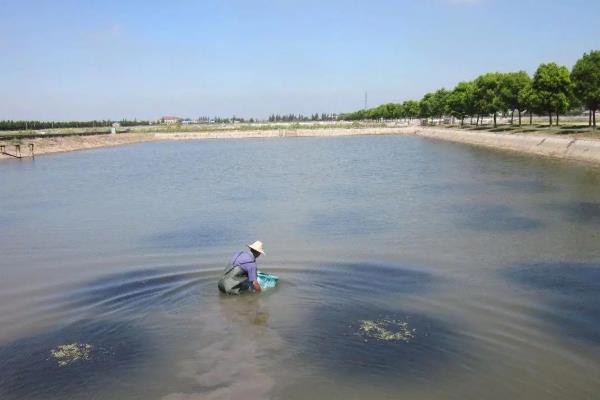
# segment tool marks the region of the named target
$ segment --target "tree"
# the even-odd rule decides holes
[[[417,118],[419,116],[420,110],[420,106],[418,101],[411,100],[403,102],[403,106],[405,115],[406,116],[404,117],[409,119],[409,123],[411,122],[413,118]]]
[[[419,117],[427,119],[427,118],[432,117],[433,117],[433,110],[434,104],[433,106],[434,98],[434,93],[426,93],[422,99],[419,103]]]
[[[449,93],[447,90],[442,88],[436,91],[433,95],[431,103],[431,110],[432,116],[437,116],[441,120],[447,111],[447,101]]]
[[[571,73],[571,78],[573,85],[574,93],[578,99],[589,111],[589,126],[593,125],[596,130],[596,120],[595,116],[596,112],[600,106],[600,51],[592,51],[588,54],[584,54],[582,58],[577,61]]]
[[[493,114],[494,122],[494,127],[497,127],[497,114],[507,109],[500,95],[500,90],[502,78],[502,73],[487,73],[477,78],[474,83],[474,101],[477,111],[481,114]]]
[[[460,82],[448,96],[447,99],[447,107],[450,114],[461,121],[461,126],[464,126],[464,119],[466,115],[471,115],[473,112],[473,104],[474,82]]]
[[[399,103],[395,103],[397,104],[394,104],[394,118],[397,119],[402,119],[406,118],[406,113],[403,104]]]
[[[542,113],[544,112],[541,108],[539,99],[536,92],[534,91],[531,85],[524,89],[522,94],[522,98],[524,109],[528,112],[529,116],[529,125],[532,125],[533,121],[533,113]]]
[[[556,112],[556,124],[559,125],[559,115],[567,111],[570,104],[569,100],[572,95],[572,86],[568,69],[555,63],[541,64],[534,75],[533,84],[533,91],[539,101],[539,106],[541,110],[548,113],[550,126],[553,124],[552,118],[552,114]]]
[[[514,111],[517,110],[519,122],[519,126],[521,126],[521,120],[522,112],[526,109],[528,89],[531,87],[532,81],[528,74],[524,71],[502,74],[502,77],[500,87],[500,96],[502,101],[508,110],[511,111],[511,126],[514,122]]]

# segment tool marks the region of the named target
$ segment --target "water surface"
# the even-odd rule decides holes
[[[0,399],[303,399],[307,398],[436,399],[591,399],[600,389],[600,171],[592,167],[410,137],[378,137],[260,139],[148,143],[39,157],[34,161],[0,162]],[[268,255],[258,261],[262,270],[280,275],[281,287],[258,296],[221,297],[215,283],[230,255],[257,238],[264,241]],[[410,329],[410,340],[381,340],[360,330],[365,321]],[[61,345],[75,343],[91,345],[90,355],[61,366],[51,353]]]

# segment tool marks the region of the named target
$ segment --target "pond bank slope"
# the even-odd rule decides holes
[[[266,138],[289,137],[329,137],[371,135],[414,135],[426,138],[486,147],[490,148],[578,161],[600,165],[600,139],[578,138],[571,135],[562,136],[537,134],[512,134],[444,128],[406,126],[402,127],[353,128],[300,129],[246,130],[223,130],[192,132],[164,133],[131,133],[112,135],[84,136],[75,136],[55,138],[41,138],[22,141],[21,152],[25,159],[30,155],[28,144],[33,142],[35,155],[72,151],[150,141],[176,140],[218,139]],[[7,152],[15,154],[14,145],[5,142]],[[15,159],[8,155],[0,154],[0,159]]]
[[[481,131],[467,131],[458,129],[436,128],[424,128],[418,127],[413,129],[413,134],[423,137],[486,147],[496,149],[507,150],[562,159],[578,161],[600,165],[600,139],[578,138],[571,136],[541,135],[537,134],[533,135],[496,133]]]

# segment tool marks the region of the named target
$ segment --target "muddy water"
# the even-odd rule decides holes
[[[0,394],[1,399],[365,399],[565,399],[592,399],[600,389],[600,171],[584,166],[408,137],[355,137],[150,143],[43,157],[30,161],[0,163]],[[258,296],[227,298],[218,295],[215,281],[231,254],[256,238],[265,241],[267,256],[258,260],[262,270],[280,275],[281,287]]]

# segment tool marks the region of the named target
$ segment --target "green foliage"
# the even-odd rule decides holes
[[[476,110],[483,114],[496,114],[505,110],[506,110],[506,106],[502,100],[500,93],[503,73],[487,73],[477,78],[474,83],[474,101]]]
[[[550,114],[554,112],[558,115],[566,112],[569,107],[572,94],[572,86],[568,69],[564,66],[560,66],[555,63],[541,64],[534,75],[533,84],[533,91],[537,104],[537,108]]]
[[[524,71],[505,73],[489,73],[482,75],[472,82],[461,82],[450,92],[444,89],[425,94],[420,101],[406,101],[400,104],[386,104],[374,108],[341,115],[341,119],[350,120],[404,118],[404,119],[441,117],[445,115],[451,115],[462,120],[466,117],[494,115],[494,122],[498,113],[502,113],[518,111],[519,121],[523,112],[527,111],[531,115],[535,114],[554,113],[558,116],[572,110],[577,113],[576,108],[582,105],[593,111],[600,109],[600,51],[591,51],[578,61],[570,75],[567,69],[554,63],[542,64],[538,69],[533,79]]]
[[[500,90],[500,97],[503,103],[508,110],[517,110],[521,112],[527,108],[527,97],[532,84],[532,81],[529,75],[524,71],[520,71],[518,72],[506,73],[501,75]]]
[[[409,100],[402,103],[403,112],[404,114],[404,118],[410,118],[408,119],[417,118],[419,115],[420,109],[420,105],[418,101],[410,100]]]
[[[443,117],[447,112],[447,107],[448,97],[450,92],[443,88],[436,91],[433,95],[431,103],[431,110],[432,116],[439,117]]]
[[[453,116],[463,121],[465,116],[474,114],[474,92],[475,86],[473,82],[460,82],[448,96],[447,99],[447,108],[449,113]]]
[[[593,113],[600,108],[600,51],[592,51],[588,54],[584,54],[582,58],[577,61],[571,73],[571,78],[573,85],[574,93],[578,100]],[[595,125],[595,117],[594,119],[594,127]]]
[[[35,130],[59,128],[63,129],[66,128],[83,128],[106,127],[110,127],[114,121],[106,120],[80,121],[59,121],[55,122],[51,121],[21,121],[5,120],[0,122],[0,131],[25,130]],[[149,125],[150,121],[124,120],[119,121],[122,126]]]
[[[268,122],[295,122],[318,121],[333,121],[337,119],[337,114],[328,114],[322,113],[319,117],[319,113],[315,113],[309,117],[301,114],[291,114],[285,115],[273,114],[268,118]],[[236,118],[236,121],[245,122],[243,119]]]
[[[433,116],[434,102],[435,93],[426,93],[419,103],[419,117],[424,118],[428,118]]]

